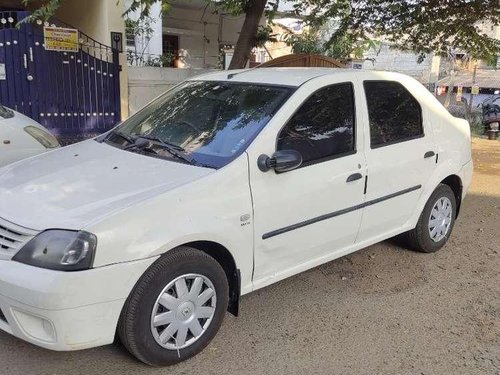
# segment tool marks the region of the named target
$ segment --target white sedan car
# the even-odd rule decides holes
[[[0,329],[32,343],[52,350],[75,350],[112,343],[116,333],[133,356],[150,365],[170,365],[199,353],[217,333],[226,311],[237,314],[240,296],[396,235],[405,233],[410,247],[421,252],[439,251],[449,238],[472,176],[472,168],[469,123],[450,115],[431,93],[414,79],[396,73],[322,69],[265,69],[219,73],[194,78],[175,87],[107,134],[0,169]]]
[[[57,139],[51,134],[43,126],[26,116],[0,105],[0,167],[13,162],[32,156],[37,155],[60,146]]]

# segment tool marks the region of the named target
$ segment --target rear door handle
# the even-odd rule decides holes
[[[429,151],[424,154],[424,158],[429,158],[435,156],[435,152],[433,151]]]
[[[347,178],[346,183],[347,181],[347,183],[362,179],[362,177],[363,177],[361,173],[355,173],[351,175]]]

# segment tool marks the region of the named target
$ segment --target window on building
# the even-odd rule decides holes
[[[281,131],[278,137],[278,150],[295,150],[301,153],[304,165],[312,164],[354,152],[355,148],[355,112],[353,87],[351,83],[342,83],[322,88],[316,92],[305,101]]]
[[[373,148],[414,139],[423,136],[422,116],[420,105],[414,97],[408,92],[404,86],[397,82],[385,81],[365,81],[364,85],[369,114],[370,133],[371,147]]]
[[[125,22],[125,32],[126,46],[128,47],[135,48],[136,44],[136,37],[135,33],[136,29],[137,21],[129,20],[131,19],[126,19]]]
[[[174,60],[178,57],[179,49],[179,36],[177,35],[164,34],[163,37],[163,48],[162,46],[163,59],[165,62],[165,66],[170,67],[174,67]]]

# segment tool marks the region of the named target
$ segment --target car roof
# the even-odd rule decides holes
[[[297,87],[310,80],[323,76],[342,75],[342,79],[346,79],[350,75],[364,79],[381,79],[403,80],[411,78],[405,75],[393,72],[339,68],[259,68],[224,71],[215,72],[193,77],[189,80],[221,81],[253,83],[290,86]]]

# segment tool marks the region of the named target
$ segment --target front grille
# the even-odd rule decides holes
[[[21,227],[0,218],[0,254],[3,258],[6,256],[11,257],[27,243],[36,233],[36,231]]]

